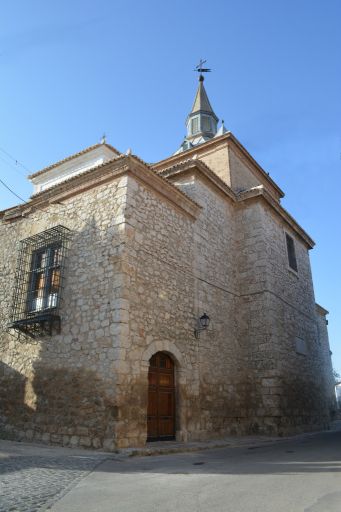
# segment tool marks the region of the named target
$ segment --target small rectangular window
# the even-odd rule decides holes
[[[289,267],[295,271],[297,272],[298,269],[297,264],[294,241],[292,237],[286,233],[286,238],[287,250]]]
[[[196,117],[192,119],[192,134],[195,134],[199,132],[199,121],[198,117]]]
[[[203,117],[203,121],[202,119],[203,125],[203,131],[208,132],[212,131],[211,130],[211,122],[210,118],[206,117]]]

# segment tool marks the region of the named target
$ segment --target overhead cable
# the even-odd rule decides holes
[[[30,173],[31,171],[22,163],[17,159],[14,157],[9,153],[7,151],[0,147],[0,151],[1,151],[14,161],[16,164],[17,165],[21,166],[26,171]]]
[[[27,202],[27,201],[13,191],[4,181],[0,179],[0,183],[8,190],[19,199],[25,203]]]

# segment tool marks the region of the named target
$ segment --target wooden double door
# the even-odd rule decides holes
[[[159,352],[150,359],[148,378],[149,385],[148,389],[147,434],[147,441],[166,440],[171,440],[175,439],[175,396],[174,373],[174,364],[171,358],[165,353]]]

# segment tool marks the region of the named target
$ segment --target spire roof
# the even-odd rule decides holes
[[[215,137],[217,133],[217,124],[219,119],[214,112],[211,105],[203,83],[204,79],[202,72],[206,72],[211,70],[201,67],[197,70],[200,72],[199,79],[199,83],[191,112],[188,115],[186,121],[187,133],[180,147],[175,154],[188,150]],[[225,129],[223,126],[220,132],[225,133]]]
[[[199,79],[199,83],[196,95],[191,112],[191,114],[193,114],[200,111],[204,112],[209,113],[215,117],[217,121],[218,119],[213,110],[209,100],[203,83],[204,79],[203,75],[200,74]]]

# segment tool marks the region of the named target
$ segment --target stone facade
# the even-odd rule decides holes
[[[1,303],[0,431],[4,436],[107,449],[144,445],[147,434],[148,372],[150,358],[159,351],[170,354],[175,366],[176,412],[176,437],[184,441],[250,433],[284,434],[327,427],[333,405],[330,355],[324,308],[316,307],[308,251],[314,245],[310,238],[280,204],[281,191],[231,134],[226,134],[150,167],[135,156],[116,155],[102,164],[54,185],[33,196],[28,204],[2,212],[0,232],[1,281],[0,285]],[[17,242],[57,225],[70,228],[71,238],[60,311],[61,331],[32,339],[8,326],[15,283]],[[285,233],[294,239],[298,271],[289,268]],[[194,335],[197,319],[205,311],[211,317],[210,327],[197,339]]]

